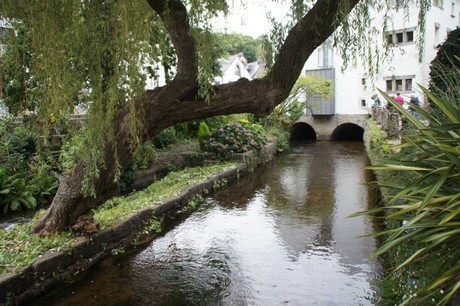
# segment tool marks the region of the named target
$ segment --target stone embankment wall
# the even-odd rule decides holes
[[[276,143],[270,143],[266,148],[262,158],[253,153],[236,155],[235,159],[242,162],[239,166],[222,173],[215,175],[202,184],[191,186],[181,192],[179,196],[165,200],[157,207],[140,210],[134,215],[126,219],[118,221],[113,227],[101,230],[91,235],[78,237],[72,244],[70,249],[58,251],[48,251],[29,266],[23,269],[18,273],[5,273],[0,275],[0,305],[17,305],[31,300],[55,287],[61,283],[70,279],[81,272],[112,254],[112,250],[121,248],[128,249],[150,242],[157,237],[157,233],[145,232],[145,227],[152,223],[152,218],[163,223],[168,221],[168,217],[176,214],[187,205],[192,198],[197,195],[205,195],[208,191],[212,191],[216,184],[224,181],[228,184],[234,182],[240,177],[245,175],[254,168],[264,164],[273,158],[277,154]]]

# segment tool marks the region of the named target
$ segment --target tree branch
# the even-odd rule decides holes
[[[290,31],[277,56],[271,72],[266,76],[284,93],[289,92],[300,74],[305,63],[314,50],[324,42],[329,37],[330,37],[340,24],[343,18],[346,17],[357,4],[360,0],[318,0],[314,6]]]
[[[186,8],[180,0],[147,0],[148,4],[154,9],[163,21],[175,48],[178,60],[176,79],[185,80],[196,82],[198,73],[196,53],[196,43],[190,32],[190,26]]]

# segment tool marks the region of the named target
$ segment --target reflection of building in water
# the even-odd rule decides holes
[[[340,143],[323,141],[297,147],[293,149],[292,158],[287,161],[288,166],[282,165],[282,171],[274,174],[275,178],[271,181],[269,190],[267,194],[267,203],[277,215],[274,219],[280,237],[286,245],[292,260],[298,260],[303,256],[328,256],[328,254],[338,254],[337,259],[340,264],[351,269],[353,265],[362,263],[362,258],[367,258],[375,247],[375,243],[350,243],[358,237],[373,232],[373,225],[371,221],[366,222],[357,218],[347,218],[350,214],[366,209],[375,198],[369,197],[365,168],[367,161],[362,142],[354,142]],[[278,210],[284,213],[277,214]]]
[[[377,247],[373,238],[359,238],[369,240],[366,244],[363,243],[358,249],[347,242],[360,236],[374,232],[374,226],[370,217],[349,218],[348,216],[357,212],[366,210],[373,206],[376,200],[368,191],[367,180],[368,176],[363,166],[367,163],[367,157],[363,148],[353,147],[351,145],[342,153],[337,155],[334,161],[333,169],[335,186],[334,190],[335,208],[334,219],[332,223],[332,234],[334,238],[336,250],[343,254],[347,254],[348,262],[352,264],[356,264],[362,262],[362,258],[368,258]]]

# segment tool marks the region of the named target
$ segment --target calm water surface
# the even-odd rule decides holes
[[[377,242],[374,238],[359,238],[359,236],[375,231],[376,225],[370,218],[347,218],[349,214],[367,209],[375,203],[374,193],[365,185],[371,178],[364,168],[368,162],[362,142],[317,142],[297,146],[273,162],[207,199],[205,204],[185,220],[179,222],[166,234],[145,247],[131,254],[114,258],[95,267],[85,278],[33,303],[45,305],[370,305],[368,298],[374,294],[370,282],[379,275],[380,267],[378,262],[369,259],[369,254],[376,248]]]

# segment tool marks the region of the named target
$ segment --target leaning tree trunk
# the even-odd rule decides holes
[[[342,5],[347,1],[329,0],[319,0],[297,25],[291,29],[277,57],[271,72],[261,80],[249,81],[245,79],[232,83],[218,86],[209,102],[198,97],[196,47],[190,31],[186,10],[180,0],[148,0],[149,4],[162,18],[174,44],[178,59],[178,71],[174,80],[166,86],[148,92],[141,104],[144,111],[145,139],[151,138],[166,128],[180,122],[220,115],[239,113],[252,113],[259,116],[267,115],[288,96],[310,54],[326,39],[332,34],[339,24],[337,15],[340,8],[343,17],[347,15],[360,0],[349,0],[349,5]],[[118,187],[114,180],[116,171],[112,148],[116,147],[119,164],[124,168],[131,157],[130,147],[129,116],[122,109],[114,123],[116,144],[106,143],[106,169],[101,169],[99,180],[95,184],[96,198],[85,197],[82,192],[82,185],[86,166],[81,162],[73,172],[62,181],[50,207],[45,214],[31,229],[35,232],[44,235],[64,230],[75,223],[79,217],[118,193]]]

